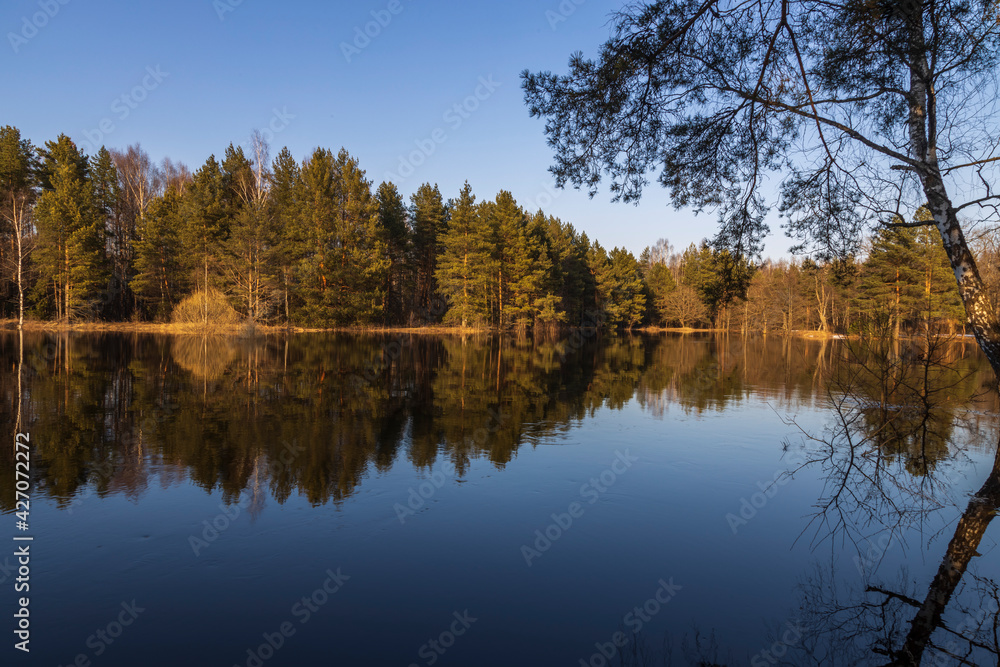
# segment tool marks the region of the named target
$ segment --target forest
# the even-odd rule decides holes
[[[406,201],[392,182],[373,183],[350,153],[319,148],[300,161],[285,147],[271,160],[269,145],[255,132],[246,149],[230,144],[220,161],[212,154],[196,172],[167,158],[157,162],[137,144],[118,150],[103,148],[89,157],[65,134],[37,148],[12,126],[0,127],[0,319],[70,322],[165,322],[209,326],[245,323],[312,328],[446,326],[504,331],[583,327],[617,329],[648,327],[710,328],[785,334],[801,331],[899,336],[922,331],[963,332],[966,317],[941,239],[932,227],[881,227],[857,256],[822,261],[794,256],[776,261],[738,255],[704,242],[679,251],[663,238],[636,256],[625,248],[607,249],[560,218],[523,208],[507,190],[480,200],[467,182],[458,193],[442,193],[437,185],[425,183]],[[995,303],[1000,235],[986,230],[973,240],[977,259]],[[919,208],[913,219],[929,215]]]

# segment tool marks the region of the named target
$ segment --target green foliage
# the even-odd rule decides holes
[[[35,255],[38,277],[34,292],[37,302],[36,309],[43,314],[53,314],[60,319],[92,319],[101,313],[106,299],[108,275],[104,238],[105,231],[101,211],[95,203],[95,194],[86,157],[67,136],[62,135],[54,142],[47,142],[42,155],[41,180],[44,188],[35,210],[35,223],[37,227],[39,248]]]
[[[754,267],[743,257],[737,257],[727,250],[716,250],[704,241],[697,249],[693,244],[685,251],[682,257],[684,283],[695,289],[708,309],[712,319],[716,318],[720,310],[730,305],[736,298],[744,299],[754,272]]]
[[[146,312],[156,319],[164,320],[189,288],[190,282],[183,257],[183,245],[181,239],[183,224],[181,217],[182,202],[181,197],[172,187],[161,197],[155,199],[151,202],[138,230],[138,240],[135,245],[135,264],[136,274],[131,286]]]
[[[964,319],[964,311],[948,258],[939,235],[933,228],[883,227],[874,237],[865,263],[860,284],[861,296],[860,305],[868,325],[886,319],[897,337],[903,327],[916,328],[919,323],[928,328],[945,321],[955,322]]]
[[[443,313],[433,303],[437,287],[435,277],[437,256],[440,251],[440,243],[448,225],[448,212],[438,186],[425,183],[419,187],[417,191],[411,198],[411,261],[413,266],[415,281],[415,291],[413,305],[413,310],[419,320],[427,322],[436,322]]]
[[[408,261],[410,241],[408,223],[408,212],[402,197],[394,184],[382,181],[377,190],[375,196],[378,209],[378,234],[386,245],[389,264],[385,289],[384,319],[386,323],[400,324],[405,322],[407,307],[414,298],[412,287],[413,281],[409,279],[412,275]]]
[[[596,290],[596,305],[602,321],[605,325],[614,328],[634,328],[640,324],[645,314],[646,298],[644,284],[640,275],[639,263],[630,252],[616,247],[608,254],[600,244],[594,243],[588,255],[588,262],[595,280]]]
[[[31,304],[41,316],[168,319],[178,304],[194,291],[223,293],[242,318],[316,327],[440,322],[502,330],[597,325],[618,329],[650,324],[729,327],[789,333],[801,329],[845,332],[881,317],[891,332],[962,327],[963,314],[943,247],[932,228],[883,230],[875,239],[864,264],[849,258],[820,263],[781,260],[756,267],[744,258],[704,242],[677,256],[665,238],[643,251],[639,260],[623,248],[608,251],[569,224],[541,211],[528,214],[507,190],[479,203],[468,184],[446,204],[437,185],[422,184],[406,204],[395,184],[382,182],[376,191],[353,156],[320,148],[299,164],[285,147],[269,165],[258,144],[251,160],[241,148],[229,145],[220,164],[212,155],[191,179],[185,167],[164,161],[162,179],[150,175],[142,202],[134,201],[134,171],[119,153],[102,149],[90,160],[65,137],[48,144],[38,166],[33,147],[13,128],[0,128],[0,259],[5,270],[0,296],[13,303],[14,206],[22,213],[24,247],[39,246],[35,257],[22,256]],[[202,322],[212,324],[203,299]]]
[[[444,317],[445,323],[457,323],[464,327],[489,323],[489,295],[493,266],[491,238],[490,231],[467,181],[457,199],[451,203],[449,227],[442,239],[442,252],[437,261],[436,278],[440,292],[449,300],[449,307]]]
[[[368,324],[382,321],[390,263],[387,254],[387,242],[380,231],[377,200],[371,196],[370,183],[354,158],[342,149],[335,158],[330,150],[318,149],[301,168],[302,202],[297,222],[294,272],[296,276],[298,308],[293,317],[313,326]]]

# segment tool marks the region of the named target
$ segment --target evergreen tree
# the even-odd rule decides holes
[[[375,196],[378,209],[379,236],[386,245],[389,263],[385,288],[384,318],[386,323],[406,323],[407,306],[413,302],[412,283],[408,278],[411,272],[407,261],[409,246],[408,213],[404,202],[395,185],[388,182],[382,182],[377,189]]]
[[[631,253],[624,249],[616,247],[608,254],[599,244],[595,244],[592,251],[591,260],[596,282],[598,307],[603,312],[604,322],[608,327],[632,329],[642,323],[646,307],[646,295],[637,260]]]
[[[130,313],[133,302],[129,285],[133,276],[133,240],[114,233],[121,228],[120,219],[122,212],[122,191],[120,185],[118,172],[110,153],[103,145],[96,155],[91,158],[90,170],[94,189],[94,204],[102,226],[109,265],[111,281],[105,297],[105,315],[118,320],[124,319]]]
[[[203,322],[208,323],[208,294],[215,276],[223,243],[227,240],[229,221],[226,212],[223,189],[223,173],[213,154],[196,173],[183,198],[182,217],[185,221],[182,236],[193,279],[203,297]]]
[[[552,324],[565,320],[565,313],[559,309],[559,299],[556,295],[555,275],[546,234],[547,228],[544,214],[540,212],[534,216],[524,217],[511,254],[513,261],[510,269],[509,282],[511,296],[507,320],[521,327],[533,326],[537,320]]]
[[[380,232],[377,202],[371,193],[371,184],[355,158],[342,149],[337,156],[338,192],[338,249],[339,260],[337,285],[340,297],[335,317],[338,322],[347,323],[372,324],[383,321],[386,290],[390,265],[386,242]]]
[[[484,210],[493,235],[493,261],[491,265],[495,277],[491,277],[494,320],[497,327],[504,328],[512,324],[511,317],[518,312],[517,307],[513,302],[512,284],[518,279],[519,264],[518,252],[522,250],[522,238],[525,221],[524,213],[517,204],[510,192],[502,190]]]
[[[44,190],[39,199],[35,213],[39,246],[36,256],[39,278],[35,291],[40,307],[53,311],[58,319],[67,320],[94,316],[102,307],[101,292],[107,288],[108,276],[102,219],[97,208],[87,158],[66,135],[60,135],[56,142],[46,142],[46,149],[41,153],[42,161],[41,178]]]
[[[647,296],[648,314],[650,321],[662,324],[666,319],[666,306],[668,297],[677,287],[673,274],[667,264],[672,254],[672,247],[665,239],[661,239],[654,248],[646,247],[640,257],[640,268],[642,276],[647,288]]]
[[[370,183],[356,161],[342,149],[335,159],[330,150],[318,149],[302,168],[302,205],[296,244],[301,248],[297,269],[302,303],[301,316],[310,323],[341,325],[382,321],[389,261],[385,241],[380,238],[377,203],[371,194]]]
[[[175,306],[190,287],[183,256],[184,252],[181,236],[183,225],[181,216],[182,200],[175,187],[170,187],[163,195],[151,201],[138,229],[138,239],[135,245],[135,259],[136,275],[132,282],[132,288],[145,310],[158,320],[166,320]]]
[[[868,328],[875,326],[874,332],[891,331],[895,337],[899,337],[903,322],[918,308],[920,271],[917,265],[916,233],[913,229],[883,227],[878,230],[872,240],[871,247],[864,265],[864,272],[861,284],[862,296],[862,307]]]
[[[443,250],[437,262],[436,277],[440,292],[449,300],[450,307],[443,320],[447,323],[459,323],[463,327],[488,321],[489,315],[488,302],[492,269],[490,231],[481,214],[481,209],[476,204],[470,185],[466,182],[456,200],[451,203],[449,226],[442,239]]]
[[[296,290],[294,281],[295,275],[293,269],[302,258],[306,246],[301,222],[302,210],[302,182],[300,167],[286,146],[273,161],[269,202],[271,220],[278,231],[272,251],[269,263],[274,269],[279,294],[286,323],[291,323],[292,303],[293,295]]]
[[[336,242],[335,221],[335,171],[333,154],[327,149],[317,148],[309,159],[303,163],[301,171],[302,188],[300,212],[295,237],[297,263],[295,269],[298,296],[301,303],[301,310],[296,314],[309,322],[319,322],[329,319],[323,311],[323,305],[327,300],[327,293],[331,288],[330,268],[332,259],[330,252]]]
[[[446,231],[448,214],[438,186],[425,183],[419,187],[416,193],[411,197],[412,243],[412,263],[414,268],[416,289],[414,305],[414,310],[422,315],[423,319],[436,320],[441,314],[431,307],[436,290],[436,259],[440,249],[440,240]]]
[[[567,323],[571,326],[579,326],[583,324],[587,304],[592,303],[594,286],[587,265],[586,258],[588,242],[571,225],[551,216],[547,218],[547,237],[549,241],[549,250],[560,301],[559,309],[565,313]]]
[[[916,322],[922,322],[926,332],[930,332],[934,321],[944,319],[950,330],[954,330],[956,324],[961,325],[965,319],[965,313],[954,275],[940,236],[933,228],[923,226],[916,229],[915,242],[917,268],[919,272],[920,290],[915,316]]]

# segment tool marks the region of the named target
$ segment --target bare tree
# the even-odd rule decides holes
[[[29,141],[21,139],[19,131],[15,128],[8,126],[0,128],[0,220],[8,224],[12,253],[10,269],[18,289],[18,328],[23,328],[25,285],[25,262],[33,247],[34,239],[32,232],[31,213],[37,194],[34,175],[36,164],[36,152]]]
[[[677,321],[683,329],[692,324],[700,324],[709,318],[708,310],[695,290],[688,285],[680,284],[676,289],[667,294],[663,301],[662,308],[665,318],[669,321]]]
[[[125,151],[110,150],[118,175],[122,199],[120,214],[114,217],[109,239],[113,278],[124,307],[128,307],[125,302],[134,269],[134,251],[137,234],[149,205],[153,198],[162,192],[162,180],[158,170],[148,154],[137,143],[127,147]]]

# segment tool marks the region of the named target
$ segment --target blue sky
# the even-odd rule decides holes
[[[407,197],[423,182],[439,183],[445,197],[455,196],[466,179],[479,198],[492,198],[500,188],[510,190],[522,205],[559,216],[608,247],[623,246],[637,253],[663,236],[679,248],[715,233],[715,215],[674,210],[658,186],[649,187],[639,206],[611,203],[607,186],[593,199],[576,190],[555,190],[541,120],[528,117],[518,76],[523,69],[564,72],[571,52],[593,56],[609,35],[611,14],[621,3],[603,0],[559,0],[458,3],[381,0],[338,2],[239,0],[177,0],[151,4],[115,0],[6,0],[0,13],[4,42],[0,49],[0,124],[12,124],[38,145],[65,132],[85,148],[101,143],[118,149],[139,141],[156,161],[168,156],[196,170],[212,152],[220,157],[230,142],[247,146],[252,129],[272,130],[272,156],[286,144],[299,161],[317,146],[348,149],[375,183],[392,179]],[[768,241],[767,253],[782,255],[790,242],[777,234]]]

